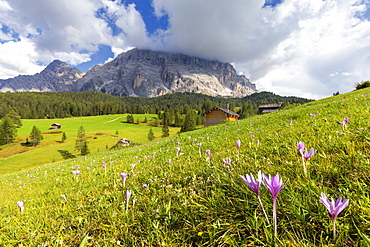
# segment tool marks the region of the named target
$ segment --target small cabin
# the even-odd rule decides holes
[[[53,123],[49,129],[53,130],[54,129],[60,129],[61,128],[61,124],[55,123],[54,124]]]
[[[259,112],[260,114],[264,114],[274,112],[280,110],[282,105],[281,103],[276,103],[272,104],[264,104],[259,106],[258,109],[259,107]]]
[[[239,115],[225,108],[217,107],[215,107],[203,114],[204,120],[204,126],[206,127],[216,125],[226,120],[227,121],[236,121],[239,119]]]

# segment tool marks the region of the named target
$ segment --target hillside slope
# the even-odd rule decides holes
[[[320,100],[267,115],[260,115],[238,122],[231,122],[180,135],[163,141],[122,151],[111,150],[68,161],[55,163],[12,174],[1,176],[0,185],[1,208],[0,243],[6,245],[61,245],[76,246],[82,240],[87,241],[86,246],[292,246],[367,246],[370,226],[369,192],[370,180],[369,166],[370,142],[370,111],[369,88]],[[255,194],[239,176],[251,173],[256,175],[259,170],[270,175],[280,174],[284,186],[277,198],[277,234],[275,238],[272,223],[272,197],[265,188],[260,188],[260,195],[270,221],[265,218]],[[327,210],[319,200],[322,191],[329,197],[350,199],[349,206],[340,213],[336,223],[336,239],[333,238],[333,227]],[[308,149],[313,148],[318,152],[308,160],[306,176],[303,171],[302,159],[299,155],[297,145],[302,140]],[[22,215],[16,205],[17,201],[24,201],[24,210]],[[340,122],[349,117],[349,122],[344,127]],[[241,141],[240,151],[235,144],[237,139]],[[81,171],[78,177],[71,172],[77,170]],[[127,176],[125,181],[120,176],[124,171]],[[225,158],[232,160],[228,165],[224,163]]]

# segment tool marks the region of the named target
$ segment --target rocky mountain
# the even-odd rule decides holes
[[[242,97],[256,92],[256,87],[245,76],[237,75],[236,71],[231,64],[208,60],[181,54],[147,50],[133,49],[117,56],[115,59],[104,65],[97,65],[90,69],[84,77],[77,82],[77,90],[82,91],[99,91],[113,95],[128,96],[153,97],[169,93],[182,92],[194,92],[214,96],[225,96]]]
[[[76,88],[76,82],[84,76],[83,72],[76,68],[72,68],[64,62],[56,60],[51,63],[41,72],[31,76],[29,75],[22,75],[12,78],[4,80],[0,80],[0,92],[23,92],[27,91],[44,92],[55,92],[74,91]]]
[[[0,80],[0,92],[22,92],[27,91],[50,92],[83,91],[98,91],[118,96],[128,96],[153,97],[176,92],[191,92],[200,93],[212,96],[222,96],[243,97],[256,92],[256,87],[245,76],[239,75],[231,64],[203,59],[182,54],[164,52],[147,50],[133,49],[119,55],[113,60],[103,65],[97,65],[93,67],[85,74],[78,69],[69,67],[66,63],[56,60],[51,63],[41,72],[32,76],[21,75],[14,78],[4,80]]]

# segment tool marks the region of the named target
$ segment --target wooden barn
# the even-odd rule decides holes
[[[227,121],[237,121],[239,117],[239,115],[225,108],[217,107],[215,107],[203,114],[204,120],[204,126],[206,127],[215,125],[221,123],[226,120]]]
[[[61,124],[55,123],[54,124],[53,123],[49,129],[60,129],[61,128]]]
[[[259,112],[260,114],[264,114],[274,112],[280,110],[282,105],[281,103],[276,103],[272,104],[264,104],[259,106],[258,109],[259,107]]]

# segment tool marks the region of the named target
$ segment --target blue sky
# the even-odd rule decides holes
[[[40,72],[54,59],[59,59],[86,72],[93,65],[106,63],[119,54],[135,47],[140,48],[175,52],[232,63],[240,74],[244,74],[261,90],[266,90],[282,95],[291,95],[316,99],[329,96],[336,92],[347,92],[353,90],[355,82],[370,79],[370,15],[369,0],[237,0],[230,1],[220,0],[62,0],[55,1],[44,0],[0,0],[0,80],[23,74],[34,74]]]

